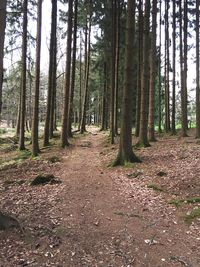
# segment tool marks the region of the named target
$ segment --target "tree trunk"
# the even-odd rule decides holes
[[[50,131],[51,108],[52,103],[53,99],[53,78],[55,77],[53,74],[53,70],[54,72],[56,71],[55,67],[56,69],[55,63],[56,65],[54,53],[56,52],[54,48],[54,46],[56,42],[56,27],[57,7],[57,0],[52,0],[52,4],[51,23],[51,31],[50,40],[49,59],[49,64],[48,83],[48,88],[47,103],[47,107],[45,120],[44,135],[44,146],[48,146],[49,145]]]
[[[71,91],[70,102],[70,108],[68,122],[69,123],[68,130],[68,136],[71,137],[72,137],[72,130],[73,112],[73,103],[74,97],[75,83],[76,65],[76,56],[77,38],[77,12],[78,0],[75,0],[74,5],[74,24],[73,41],[73,48],[72,63],[72,67],[71,84],[71,88],[70,93]]]
[[[67,49],[66,68],[65,80],[64,91],[64,101],[63,114],[62,121],[61,140],[61,146],[64,148],[69,145],[68,138],[67,133],[68,135],[67,125],[68,127],[68,120],[69,114],[68,116],[69,111],[70,91],[70,86],[71,66],[71,48],[72,34],[72,30],[73,22],[72,24],[73,12],[73,0],[69,0],[68,5],[69,5],[68,12],[68,30],[67,45]]]
[[[144,34],[143,41],[144,39],[143,50],[143,61],[142,76],[141,97],[141,105],[140,126],[139,141],[138,145],[141,146],[146,147],[150,146],[148,139],[148,135],[147,131],[148,125],[148,112],[149,92],[149,34],[150,14],[150,0],[146,0],[145,3],[144,27]]]
[[[135,18],[134,14],[135,6],[135,1],[131,0],[128,0],[127,18],[126,27],[126,32],[125,55],[125,78],[123,91],[122,114],[121,120],[120,143],[119,150],[117,158],[113,165],[123,165],[129,162],[140,162],[140,161],[133,152],[132,147],[132,115],[131,117],[132,111],[132,99],[133,93],[137,94],[134,86],[133,88],[134,80],[133,73],[133,69],[135,57],[133,59],[134,39],[134,28]]]
[[[175,135],[176,133],[176,122],[175,118],[176,112],[176,4],[174,0],[173,5],[173,37],[172,35],[173,43],[172,49],[173,61],[173,72],[172,95],[172,134]]]
[[[156,141],[154,131],[155,131],[154,126],[154,113],[155,107],[154,109],[155,103],[155,92],[156,72],[156,35],[157,21],[156,23],[157,17],[157,0],[153,0],[152,13],[152,28],[151,45],[151,49],[150,72],[150,81],[149,108],[149,141]]]
[[[20,125],[19,144],[19,149],[21,150],[25,150],[25,129],[26,103],[26,76],[27,64],[26,60],[27,56],[27,12],[28,0],[24,0],[23,5],[23,34],[22,39],[23,37],[22,44],[22,73],[21,92],[21,100],[20,119]]]
[[[158,95],[158,132],[161,133],[162,131],[161,123],[162,119],[162,99],[161,97],[162,93],[162,89],[161,72],[161,50],[162,30],[162,26],[161,28],[162,22],[162,0],[160,0],[160,10],[159,27],[159,78]]]
[[[140,117],[141,99],[141,85],[142,71],[143,53],[143,1],[141,0],[139,2],[138,10],[139,14],[138,28],[139,27],[138,46],[138,61],[137,80],[137,98],[136,105],[137,103],[136,112],[136,129],[135,133],[136,137],[139,137],[140,121]]]
[[[38,132],[39,116],[39,96],[40,76],[40,66],[41,46],[41,38],[42,18],[42,0],[38,0],[37,17],[37,28],[36,47],[36,57],[35,76],[35,91],[34,106],[33,111],[32,130],[32,152],[33,156],[37,156],[39,152]]]
[[[6,10],[7,0],[1,0],[0,3],[0,37],[1,35],[0,42],[0,122],[1,122],[2,104],[2,95],[3,77],[3,67],[4,49],[4,41],[5,37],[6,19]]]
[[[199,14],[199,0],[196,0],[196,138],[200,138],[200,86],[199,81],[200,83],[199,74]]]
[[[86,131],[86,112],[88,101],[88,93],[89,88],[88,87],[89,81],[90,63],[90,53],[91,47],[90,43],[91,37],[91,23],[92,15],[91,4],[91,0],[90,3],[90,14],[89,21],[88,38],[88,43],[87,58],[85,63],[86,65],[85,74],[84,95],[83,102],[83,106],[81,122],[80,132],[83,133]]]

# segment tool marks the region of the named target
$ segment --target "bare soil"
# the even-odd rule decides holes
[[[134,151],[142,158],[142,163],[114,168],[107,166],[116,156],[118,145],[110,146],[107,141],[107,133],[99,132],[93,128],[91,133],[74,140],[72,145],[64,151],[54,147],[44,151],[38,160],[28,159],[21,164],[0,171],[0,210],[16,216],[25,230],[25,236],[17,229],[12,229],[0,232],[0,267],[34,266],[41,267],[45,266],[64,267],[130,267],[134,266],[155,267],[167,266],[172,267],[186,266],[196,267],[200,266],[200,219],[194,219],[190,224],[185,221],[185,216],[195,209],[200,207],[199,203],[182,203],[180,208],[168,203],[174,199],[187,199],[193,197],[200,197],[200,144],[192,137],[182,139],[175,136],[159,137],[159,142],[154,143],[151,147]],[[37,174],[52,174],[61,180],[61,184],[49,184],[41,186],[30,186],[30,182]],[[154,190],[155,186],[162,191]],[[51,158],[58,159],[52,162]]]

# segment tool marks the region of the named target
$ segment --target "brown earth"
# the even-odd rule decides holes
[[[43,151],[41,159],[35,160],[30,159],[25,161],[20,165],[0,171],[0,199],[1,203],[0,210],[16,215],[25,230],[25,236],[17,230],[0,231],[0,266],[5,267],[25,266],[84,267],[133,267],[189,266],[196,267],[200,266],[200,220],[196,219],[190,225],[184,221],[184,216],[194,209],[199,207],[199,203],[185,204],[178,208],[168,203],[173,199],[182,199],[194,197],[200,197],[200,184],[199,180],[200,162],[200,147],[194,138],[160,137],[158,141],[149,148],[137,150],[136,153],[142,158],[143,164],[135,164],[125,167],[112,168],[107,165],[115,158],[117,151],[117,145],[112,146],[108,145],[106,133],[100,133],[91,128],[92,133],[75,140],[73,145],[65,150],[51,148],[47,151]],[[61,184],[30,187],[29,183],[39,173],[53,174],[62,180]],[[48,160],[54,155],[62,161],[54,163]],[[153,184],[164,191],[156,191],[147,186]]]

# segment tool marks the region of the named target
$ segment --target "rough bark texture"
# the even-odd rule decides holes
[[[54,75],[52,75],[54,70],[55,71],[57,71],[53,68],[55,68],[54,63],[56,64],[55,59],[54,52],[55,54],[54,45],[56,41],[55,38],[56,23],[57,11],[57,0],[52,0],[51,22],[51,29],[50,40],[49,59],[49,64],[48,83],[48,88],[47,103],[47,107],[45,120],[44,137],[44,146],[48,146],[49,145],[50,131],[50,124],[51,112],[51,108],[53,97],[53,79]]]
[[[0,42],[0,118],[1,120],[2,106],[2,95],[3,77],[3,67],[4,49],[4,41],[5,37],[6,19],[6,10],[7,0],[1,0],[0,3],[0,37],[1,35]]]
[[[85,76],[84,92],[83,105],[82,116],[81,123],[80,132],[83,133],[86,131],[86,112],[88,101],[89,90],[88,86],[89,82],[90,62],[90,52],[91,48],[90,44],[91,36],[91,20],[92,16],[91,9],[91,1],[90,4],[90,15],[89,19],[88,36],[88,43],[87,48],[88,46],[87,53],[86,63]]]
[[[173,135],[176,134],[176,122],[175,118],[176,112],[176,15],[176,4],[174,0],[173,5],[173,34],[172,38],[173,42],[172,50],[173,60],[173,72],[172,93],[172,133]]]
[[[123,165],[127,162],[140,162],[140,161],[133,152],[132,147],[132,118],[131,114],[132,106],[132,95],[137,92],[133,86],[134,79],[133,74],[134,57],[133,59],[134,31],[135,16],[134,18],[135,1],[129,0],[128,1],[127,19],[126,32],[125,57],[125,77],[123,93],[122,112],[121,124],[120,141],[120,145],[118,154],[117,158],[114,163],[114,165]]]
[[[199,138],[200,138],[200,86],[199,81],[200,83],[199,74],[199,39],[199,0],[196,0],[196,137]]]
[[[156,141],[154,131],[155,131],[154,126],[154,113],[155,107],[154,109],[155,103],[155,92],[156,72],[156,32],[157,8],[157,0],[153,0],[152,13],[152,27],[151,46],[151,50],[150,69],[150,85],[149,104],[149,141]]]
[[[23,37],[22,44],[22,73],[21,92],[21,100],[20,119],[20,125],[19,144],[19,149],[21,150],[25,150],[25,129],[26,103],[26,76],[27,64],[26,60],[27,56],[27,11],[28,1],[26,0],[24,0],[23,5],[23,34],[22,39]]]
[[[70,108],[68,122],[69,123],[68,130],[68,136],[71,137],[72,137],[72,130],[73,112],[73,103],[74,97],[75,83],[76,65],[76,56],[77,38],[77,12],[78,2],[79,1],[75,0],[74,5],[74,21],[73,38],[73,47],[72,64],[72,68],[71,83],[71,87],[70,92],[71,90],[70,103]]]
[[[143,42],[144,40],[143,49],[143,61],[142,76],[141,97],[141,105],[140,126],[139,141],[138,145],[146,147],[150,145],[148,139],[147,129],[148,125],[148,111],[149,91],[149,41],[149,33],[150,13],[150,0],[146,0],[145,2],[145,6],[144,27],[144,33]]]
[[[73,0],[69,0],[68,17],[68,30],[67,45],[67,49],[66,68],[65,80],[64,89],[64,101],[63,114],[62,121],[61,140],[61,145],[63,148],[69,145],[67,133],[68,133],[67,129],[68,123],[69,103],[70,99],[70,86],[71,66],[71,50],[72,34],[72,30],[73,22],[72,24],[73,12]]]
[[[38,132],[39,114],[39,96],[40,76],[40,66],[41,46],[41,39],[42,19],[42,0],[38,0],[37,16],[37,28],[36,47],[36,57],[35,76],[35,95],[33,112],[32,131],[32,152],[33,156],[37,156],[39,152]]]
[[[161,13],[162,5],[162,0],[160,0],[160,10],[159,27],[159,36],[160,34],[159,39],[159,80],[158,97],[158,132],[161,133],[162,131],[161,123],[162,119],[162,114],[161,116],[162,112],[161,111],[162,107],[162,103],[161,94],[162,89],[161,72],[161,48],[162,32],[162,26],[161,28],[162,22],[162,11]]]

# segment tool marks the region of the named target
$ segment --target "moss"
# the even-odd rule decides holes
[[[53,157],[49,157],[48,160],[50,163],[54,163],[59,162],[61,161],[59,157],[57,156],[51,156]]]
[[[148,188],[152,189],[159,192],[164,192],[164,190],[155,184],[148,184],[147,187]]]
[[[29,150],[23,150],[25,151],[20,151],[19,154],[15,159],[17,161],[23,161],[31,157],[32,155],[31,151]]]
[[[175,199],[170,201],[169,204],[172,204],[176,206],[177,207],[179,207],[183,204],[189,204],[200,203],[200,197],[192,197],[194,198],[184,199]]]
[[[196,207],[198,208],[193,209],[190,214],[186,215],[184,219],[187,223],[192,223],[192,221],[194,221],[196,219],[200,218],[200,207]]]

